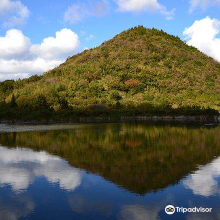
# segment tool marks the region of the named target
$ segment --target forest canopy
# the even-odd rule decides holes
[[[36,75],[26,79],[14,81],[8,80],[0,83],[0,119],[37,119],[54,117],[61,118],[69,118],[73,116],[84,115],[115,115],[116,113],[120,115],[138,115],[142,114],[146,115],[163,114],[217,114],[220,109],[220,63],[207,56],[193,47],[189,46],[179,38],[168,34],[161,30],[153,29],[147,29],[140,26],[125,31],[94,49],[86,50],[81,53],[68,58],[65,63],[41,76]]]

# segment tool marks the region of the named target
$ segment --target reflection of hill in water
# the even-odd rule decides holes
[[[12,147],[18,146],[31,148],[37,150],[44,150],[48,152],[59,156],[65,159],[74,166],[99,175],[133,192],[142,194],[164,188],[171,184],[175,184],[183,177],[196,169],[197,165],[209,163],[214,157],[220,155],[220,127],[212,128],[211,129],[199,127],[159,126],[139,124],[108,124],[106,125],[98,125],[72,130],[59,131],[12,133],[8,134],[0,134],[0,144]]]

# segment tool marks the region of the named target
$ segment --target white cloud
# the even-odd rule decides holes
[[[215,160],[210,164],[205,166],[200,167],[200,168],[198,171],[191,175],[183,182],[185,187],[190,189],[192,190],[194,194],[204,196],[206,197],[214,195],[218,193],[220,193],[220,187],[217,180],[215,180],[215,178],[220,176],[220,158],[219,158]]]
[[[86,39],[86,41],[90,41],[94,39],[96,37],[94,35],[90,34]]]
[[[158,12],[164,15],[165,15],[168,20],[172,19],[175,11],[175,9],[173,9],[170,11],[167,10],[165,6],[161,4],[156,0],[116,0],[116,2],[118,5],[120,11],[125,12],[138,12],[147,11],[153,13]]]
[[[66,190],[73,190],[81,184],[81,172],[77,169],[72,167],[66,162],[58,157],[52,156],[44,152],[35,152],[31,150],[27,149],[9,149],[4,147],[0,147],[0,184],[9,184],[14,191],[26,190],[30,184],[34,181],[36,177],[42,176],[46,178],[49,182],[54,183],[59,183],[60,187]]]
[[[29,60],[17,60],[13,59],[9,60],[0,60],[0,81],[3,81],[7,79],[19,79],[26,78],[32,75],[37,74],[43,73],[59,65],[64,61],[60,60],[47,60],[40,58],[35,58],[37,59]]]
[[[197,48],[204,53],[212,57],[218,61],[220,62],[220,39],[217,35],[219,34],[220,26],[220,21],[216,19],[212,19],[208,17],[204,18],[205,19],[195,21],[193,25],[190,27],[185,29],[184,34],[186,38],[188,44]]]
[[[11,79],[17,80],[15,79],[21,79],[28,78],[30,75],[27,73],[12,73],[5,75],[7,74],[1,74],[0,72],[0,82],[3,81]],[[0,65],[1,67],[1,63]]]
[[[220,0],[190,0],[190,13],[194,11],[195,9],[199,7],[200,8],[204,10],[205,9],[210,6],[220,6]]]
[[[3,0],[1,0],[0,5],[0,17],[3,21],[3,26],[8,28],[9,27],[19,26],[24,24],[29,16],[30,13],[27,7],[21,3],[21,1]]]
[[[83,19],[86,13],[84,14],[81,10],[79,5],[74,5],[70,7],[69,7],[67,11],[65,12],[64,19],[65,21],[70,23],[73,24],[77,23]]]
[[[24,36],[22,32],[19,30],[13,29],[8,31],[7,32],[5,36],[6,37],[0,37],[0,57],[3,58],[8,58],[15,57],[24,56],[30,47],[31,43],[30,39]]]
[[[91,0],[87,2],[78,2],[74,4],[68,8],[64,15],[64,21],[69,23],[73,24],[77,23],[86,18],[91,16],[94,17],[100,17],[106,14],[107,13],[109,4],[108,3],[106,0],[99,0],[91,1]]]
[[[31,52],[36,55],[45,59],[52,59],[61,58],[65,57],[70,54],[77,49],[78,49],[79,44],[79,40],[78,35],[73,32],[69,29],[64,29],[56,33],[56,37],[55,38],[53,37],[45,38],[41,44],[37,45],[33,45],[31,48]]]
[[[20,30],[13,29],[8,31],[4,37],[0,37],[0,81],[7,79],[25,78],[31,75],[36,74],[40,74],[49,70],[57,66],[63,62],[67,56],[72,55],[78,50],[80,44],[79,40],[78,35],[69,29],[63,29],[57,32],[55,37],[45,38],[41,44],[32,44],[30,39],[23,34]]]

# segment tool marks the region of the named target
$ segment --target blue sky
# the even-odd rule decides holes
[[[78,1],[74,0],[62,0],[64,1],[56,0],[51,1],[39,0],[23,0],[22,3],[28,7],[31,13],[26,24],[22,27],[19,28],[23,30],[24,34],[32,39],[33,43],[40,43],[46,36],[53,36],[55,32],[64,28],[69,28],[78,34],[84,47],[92,47],[100,44],[104,41],[111,38],[122,31],[131,27],[139,25],[144,25],[145,27],[162,29],[171,34],[177,35],[183,38],[183,32],[185,28],[191,26],[195,20],[199,20],[207,16],[218,18],[220,19],[220,8],[210,7],[205,10],[202,10],[198,7],[193,13],[189,13],[190,1],[186,0],[180,0],[176,1],[172,0],[158,0],[162,5],[166,6],[168,10],[176,9],[173,20],[166,20],[164,16],[159,13],[152,13],[147,11],[131,12],[119,12],[117,5],[114,0],[109,0],[109,10],[106,11],[106,14],[99,17],[91,16],[87,16],[80,21],[74,24],[64,21],[64,15],[68,8],[83,1],[86,5],[89,1],[85,0]],[[95,35],[94,39],[88,42],[86,39],[90,34]],[[2,28],[0,33],[4,36],[6,29]]]
[[[220,40],[218,34],[220,27],[220,0],[181,0],[177,1],[171,0],[68,0],[59,0],[47,1],[43,0],[0,0],[0,80],[11,79],[24,78],[34,74],[40,74],[60,64],[69,56],[88,48],[94,47],[109,39],[124,30],[138,25],[142,25],[148,28],[154,27],[158,29],[162,29],[170,34],[176,35],[183,39],[187,40],[188,44],[193,45],[205,53],[220,61],[220,45]],[[55,35],[58,31],[60,38]]]

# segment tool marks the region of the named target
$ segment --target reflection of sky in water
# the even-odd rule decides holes
[[[120,219],[123,220],[155,220],[159,219],[158,214],[161,208],[159,205],[155,206],[148,206],[130,205],[126,205],[128,206],[124,206],[120,214]]]
[[[207,197],[210,196],[220,193],[219,184],[218,180],[217,179],[220,175],[220,158],[218,158],[211,163],[205,166],[201,166],[198,171],[191,175],[185,180],[184,181],[184,186],[192,190],[194,194],[203,196]]]
[[[68,190],[73,190],[80,185],[81,179],[81,174],[79,170],[69,166],[67,162],[64,161],[58,157],[52,156],[44,152],[35,152],[31,150],[23,149],[8,149],[0,146],[0,184],[10,184],[13,190],[16,191],[27,189],[30,184],[34,181],[36,177],[44,176],[49,182],[54,183],[59,183],[61,188]]]
[[[1,196],[0,203],[0,219],[3,220],[18,220],[19,218],[27,216],[28,214],[34,210],[34,203],[30,196],[25,193],[21,196],[18,194],[10,194],[6,197],[3,197],[3,199],[1,194],[0,198]]]
[[[111,219],[124,220],[163,220],[161,219],[211,220],[220,219],[220,215],[219,194],[220,158],[215,159],[214,161],[207,165],[199,167],[199,170],[183,179],[176,185],[170,186],[163,190],[155,193],[149,193],[141,196],[130,192],[112,183],[105,180],[99,176],[90,174],[70,166],[67,162],[56,156],[50,155],[44,152],[37,152],[27,149],[9,149],[4,147],[0,147],[0,220],[50,220],[94,219],[99,220]],[[164,211],[165,206],[169,204],[181,207],[212,207],[214,212],[207,214],[202,213],[184,214],[175,213],[173,216],[167,216]]]

